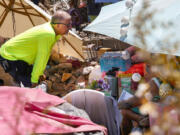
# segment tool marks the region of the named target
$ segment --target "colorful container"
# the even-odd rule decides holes
[[[110,70],[114,67],[119,68],[119,71],[126,71],[131,67],[131,63],[130,56],[129,57],[128,52],[122,51],[117,51],[115,52],[106,52],[101,56],[100,60],[101,72],[106,72]]]

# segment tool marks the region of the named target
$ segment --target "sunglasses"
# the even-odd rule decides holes
[[[51,23],[54,24],[62,24],[68,27],[68,28],[72,26],[72,23],[67,24],[63,23],[59,23],[61,22],[57,23]]]

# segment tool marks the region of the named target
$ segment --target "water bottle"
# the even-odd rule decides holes
[[[42,82],[40,85],[36,86],[36,88],[40,88],[43,92],[47,92],[47,83],[46,82]]]

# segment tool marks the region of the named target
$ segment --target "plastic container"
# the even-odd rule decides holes
[[[112,69],[112,67],[120,68],[118,69],[121,71],[127,71],[131,66],[131,61],[130,56],[127,51],[125,52],[126,51],[121,52],[123,51],[119,51],[115,52],[106,52],[101,56],[100,60],[101,72],[106,72]]]

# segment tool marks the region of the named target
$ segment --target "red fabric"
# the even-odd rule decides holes
[[[139,64],[135,64],[129,68],[130,69],[124,72],[120,71],[117,72],[117,74],[129,74],[138,73],[142,76],[144,76],[146,73],[146,64],[145,63],[141,63]]]
[[[65,101],[58,97],[42,92],[41,90],[15,87],[0,87],[0,130],[2,135],[24,135],[32,133],[60,133],[58,134],[68,133],[88,131],[103,131],[106,135],[106,128],[103,127],[95,124],[92,122],[88,120],[78,117],[62,114],[57,113],[47,110],[47,107],[54,106],[64,103]]]

